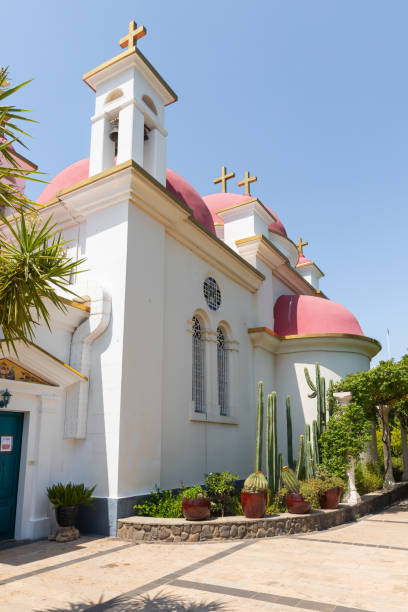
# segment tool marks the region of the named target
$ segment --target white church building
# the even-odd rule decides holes
[[[66,293],[67,313],[52,310],[52,329],[39,324],[33,344],[18,343],[17,355],[4,346],[0,361],[0,401],[6,390],[12,395],[0,411],[0,460],[9,460],[10,486],[0,490],[0,538],[40,538],[50,533],[50,511],[45,487],[62,480],[95,485],[95,509],[83,513],[81,529],[100,534],[116,534],[116,518],[132,515],[135,501],[155,487],[171,488],[203,482],[205,472],[231,470],[244,479],[253,469],[256,418],[256,392],[258,380],[264,381],[265,392],[278,391],[278,449],[286,456],[285,397],[291,394],[294,445],[307,424],[316,418],[316,401],[309,398],[303,367],[313,372],[317,361],[327,381],[367,368],[381,347],[377,341],[365,336],[353,314],[343,306],[328,299],[318,286],[323,271],[303,255],[301,238],[295,243],[274,211],[249,190],[255,179],[248,172],[233,192],[234,174],[223,169],[212,194],[202,196],[181,175],[167,168],[165,116],[167,107],[178,100],[175,93],[135,45],[145,31],[131,22],[128,35],[119,43],[126,50],[83,76],[95,100],[95,112],[91,118],[90,157],[71,164],[50,181],[38,199],[44,219],[50,216],[70,242],[69,256],[86,259],[85,271],[74,278],[76,299]]]

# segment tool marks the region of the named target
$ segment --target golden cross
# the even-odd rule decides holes
[[[245,194],[247,195],[251,195],[250,192],[250,183],[257,181],[257,177],[256,176],[250,177],[249,175],[249,171],[245,171],[245,178],[242,180],[238,182],[238,186],[245,186]]]
[[[235,177],[235,173],[234,172],[226,173],[226,167],[222,165],[222,171],[221,176],[213,180],[214,184],[222,183],[222,191],[224,194],[227,190],[226,185],[228,180]]]
[[[303,256],[303,246],[307,246],[308,244],[308,242],[302,242],[302,238],[300,237],[299,237],[297,242],[296,245],[298,249],[299,253],[299,256]]]
[[[129,30],[128,34],[120,39],[119,43],[122,48],[128,47],[129,49],[136,48],[137,40],[141,38],[146,35],[147,31],[144,26],[137,27],[137,24],[133,20],[129,22]]]

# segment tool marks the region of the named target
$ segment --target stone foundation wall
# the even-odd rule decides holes
[[[272,537],[327,529],[345,523],[352,521],[364,515],[381,511],[392,504],[408,496],[408,483],[401,483],[396,485],[392,490],[384,492],[380,491],[363,496],[362,501],[355,505],[342,504],[335,510],[315,510],[305,515],[281,514],[259,519],[248,519],[242,516],[225,517],[194,522],[181,519],[169,519],[135,516],[117,520],[117,536],[122,539],[138,542],[192,542],[214,540],[239,539]]]

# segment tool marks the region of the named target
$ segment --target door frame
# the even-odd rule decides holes
[[[14,509],[13,508],[12,522],[11,535],[5,539],[13,539],[15,536],[15,527],[17,510],[18,496],[18,492],[20,473],[23,437],[24,415],[18,412],[6,409],[7,410],[0,410],[0,419],[1,415],[14,416],[18,415],[17,424],[17,428],[16,434],[9,434],[17,437],[19,441],[19,445],[18,454],[17,464],[15,468],[17,480],[17,486],[15,490]],[[6,431],[0,435],[8,435]],[[13,448],[14,446],[14,440],[13,442]]]

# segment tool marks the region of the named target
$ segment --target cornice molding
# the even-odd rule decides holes
[[[339,352],[356,353],[371,359],[382,349],[381,345],[377,340],[364,336],[351,334],[331,333],[298,335],[280,336],[267,327],[248,328],[249,337],[252,343],[255,348],[262,348],[275,354],[283,354],[316,351],[317,350],[333,352]]]

